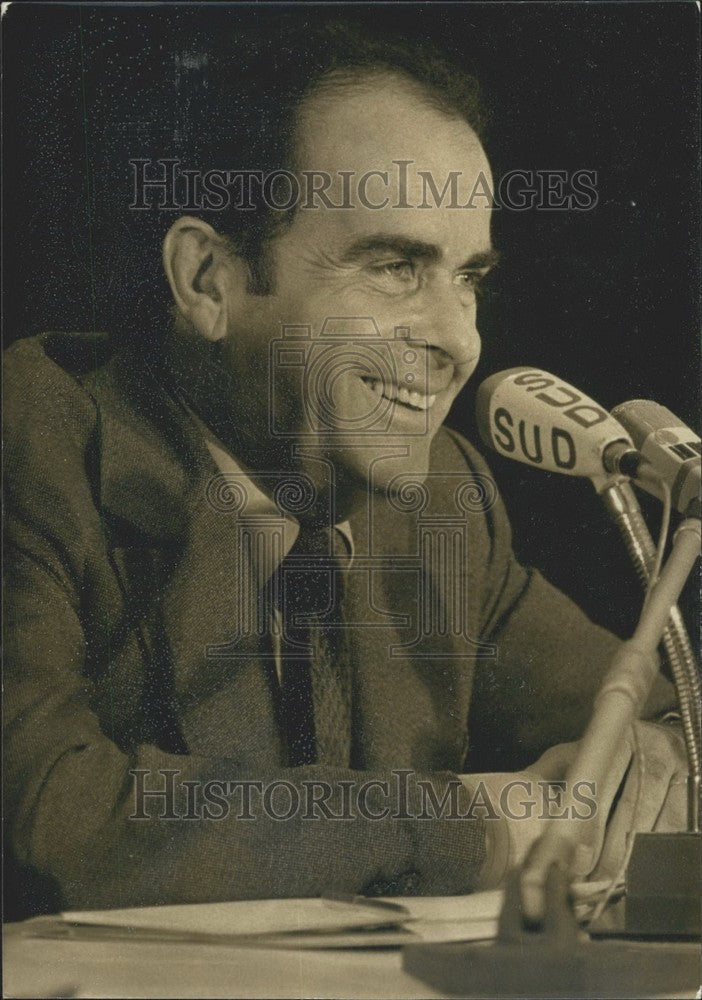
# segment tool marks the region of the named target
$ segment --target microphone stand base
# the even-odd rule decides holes
[[[668,942],[657,944],[639,941],[604,941],[593,943],[579,943],[565,949],[547,939],[525,945],[500,942],[427,944],[406,946],[403,952],[403,969],[443,995],[475,998],[524,999],[532,997],[600,1000],[604,998],[694,996],[699,984],[700,950],[695,943]]]
[[[641,937],[699,937],[701,932],[700,913],[701,858],[702,842],[700,833],[679,832],[675,833],[636,833],[626,878],[624,934]]]

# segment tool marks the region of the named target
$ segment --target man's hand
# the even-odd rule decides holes
[[[686,821],[686,790],[687,761],[684,744],[677,726],[636,721],[623,740],[604,781],[596,790],[597,812],[578,829],[570,840],[559,844],[560,856],[554,857],[542,839],[533,844],[524,864],[520,879],[523,915],[527,921],[538,924],[542,920],[545,909],[544,887],[549,868],[554,861],[565,870],[571,880],[588,876],[609,881],[616,878],[625,863],[630,836],[639,832],[684,830]],[[554,767],[559,747],[545,754],[545,769]],[[573,756],[576,744],[564,752],[564,761]],[[569,775],[570,780],[577,781],[581,776]]]
[[[626,744],[632,748],[632,762],[619,798],[603,832],[603,841],[600,850],[596,852],[593,870],[584,873],[595,879],[612,879],[616,876],[626,855],[630,836],[639,832],[674,832],[686,830],[687,802],[686,798],[688,765],[684,742],[678,726],[670,723],[661,724],[636,722],[629,734]]]
[[[687,762],[683,740],[676,725],[644,722],[636,722],[622,742],[603,783],[593,788],[591,784],[582,785],[591,790],[595,806],[588,810],[580,805],[574,817],[572,793],[576,782],[590,783],[592,776],[567,774],[579,748],[577,743],[561,744],[550,749],[523,773],[467,775],[461,779],[473,792],[482,782],[496,808],[508,782],[522,781],[518,803],[532,802],[531,810],[523,808],[523,819],[499,810],[499,818],[487,821],[488,855],[481,877],[480,888],[491,888],[504,883],[508,871],[524,865],[521,880],[523,909],[527,919],[539,923],[544,911],[544,887],[548,867],[555,859],[571,878],[613,879],[625,859],[629,835],[636,832],[685,830]],[[564,845],[561,858],[548,858],[543,854],[541,838],[551,824],[566,822],[556,817],[567,812],[574,827],[575,845]],[[567,777],[569,784],[560,797],[557,791]]]

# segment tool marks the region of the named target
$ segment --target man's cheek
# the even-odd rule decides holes
[[[269,429],[273,437],[286,439],[291,443],[304,433],[309,433],[310,427],[308,416],[309,407],[305,405],[304,388],[299,375],[278,371],[271,371],[268,390]]]

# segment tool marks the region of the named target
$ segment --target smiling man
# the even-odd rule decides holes
[[[297,110],[293,157],[299,175],[325,178],[324,198],[302,201],[287,228],[266,248],[273,286],[267,295],[249,294],[250,272],[246,259],[233,256],[229,242],[202,220],[185,216],[170,229],[163,248],[166,270],[179,313],[205,341],[221,344],[221,359],[230,376],[223,435],[249,467],[288,470],[295,459],[291,441],[302,441],[330,459],[335,475],[335,504],[350,508],[364,502],[354,494],[387,485],[399,471],[426,475],[431,443],[457,395],[479,362],[480,341],[476,325],[476,289],[497,256],[490,244],[490,190],[464,210],[479,179],[489,185],[490,169],[477,135],[457,109],[440,108],[421,84],[406,73],[372,66],[362,70],[331,71]],[[270,363],[270,347],[283,331],[304,331],[305,341],[287,334],[284,350],[304,354],[313,379],[299,379],[301,365]],[[317,479],[318,468],[305,463],[309,450],[298,457],[307,474]],[[328,334],[330,318],[338,318],[331,339]],[[260,391],[269,383],[274,394]]]
[[[551,756],[546,770],[516,774],[554,744],[579,736],[617,642],[538,575],[515,562],[505,514],[485,464],[467,441],[441,425],[479,358],[476,288],[494,262],[488,199],[470,197],[490,183],[474,82],[431,51],[332,32],[308,33],[300,52],[285,34],[262,53],[260,76],[213,59],[207,64],[207,108],[221,112],[216,130],[205,116],[199,129],[250,167],[257,149],[262,169],[324,179],[321,195],[282,212],[259,202],[252,211],[186,214],[168,226],[162,254],[177,318],[163,336],[145,329],[141,346],[116,350],[99,337],[48,335],[19,343],[8,353],[6,391],[10,569],[6,610],[6,796],[9,842],[23,878],[24,910],[186,902],[341,891],[454,893],[497,884],[547,820],[540,800],[532,824],[500,811],[472,762],[509,772],[518,781],[559,777]],[[238,149],[222,111],[241,78],[259,112],[249,147]],[[603,817],[630,760],[625,757],[600,805]]]

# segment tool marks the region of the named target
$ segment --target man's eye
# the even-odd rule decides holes
[[[467,271],[459,273],[456,277],[456,283],[464,287],[471,289],[477,293],[481,292],[481,283],[486,276],[486,272],[476,271]]]
[[[414,268],[411,262],[407,260],[399,260],[384,263],[378,265],[374,265],[372,269],[374,273],[382,277],[387,276],[403,281],[409,281],[414,279]]]

